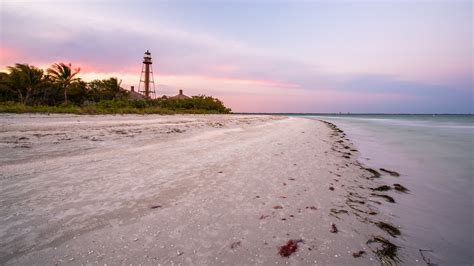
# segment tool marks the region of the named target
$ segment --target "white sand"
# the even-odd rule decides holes
[[[362,169],[354,156],[349,159],[341,157],[344,144],[339,144],[331,129],[321,122],[299,118],[229,115],[217,116],[138,116],[14,115],[0,114],[0,263],[25,265],[36,264],[180,264],[283,264],[287,262],[294,264],[379,264],[366,242],[372,234],[387,235],[368,221],[385,220],[382,214],[372,215],[351,209],[348,204],[367,212],[376,211],[377,203],[371,202],[368,187],[375,187],[378,181],[364,179],[371,174]],[[302,239],[297,251],[287,259],[278,254],[279,247],[291,239]],[[359,258],[353,258],[352,252],[364,250],[368,253]],[[329,232],[332,222],[340,229],[338,233]],[[364,204],[349,202],[348,198],[365,200]],[[333,214],[330,209],[345,210],[349,213]],[[283,209],[274,209],[279,204]]]

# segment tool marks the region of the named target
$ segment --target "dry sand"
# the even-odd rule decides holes
[[[146,116],[135,115],[113,116],[42,115],[26,114],[22,115],[0,114],[0,264],[102,264],[258,264],[380,264],[367,241],[373,235],[388,236],[371,222],[387,219],[376,210],[383,198],[371,197],[369,188],[380,184],[357,161],[357,152],[349,151],[349,140],[322,122],[307,119],[269,116],[220,115]],[[288,257],[279,256],[279,247],[291,239],[301,240],[295,253]],[[352,252],[367,251],[360,258],[354,258]],[[333,222],[338,230],[337,234],[330,232]]]

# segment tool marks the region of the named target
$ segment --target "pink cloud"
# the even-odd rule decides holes
[[[10,47],[7,47],[3,45],[1,46],[0,47],[0,60],[1,62],[5,62],[13,60],[16,58],[18,58],[18,51]]]
[[[268,87],[289,88],[298,88],[301,86],[300,85],[292,83],[278,81],[259,79],[253,79],[237,78],[221,77],[217,77],[205,75],[199,76],[198,74],[198,77],[200,77],[210,81],[219,82],[219,81],[232,83],[244,85],[251,85]]]

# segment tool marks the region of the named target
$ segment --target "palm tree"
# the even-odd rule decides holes
[[[43,76],[43,70],[37,68],[33,66],[26,64],[15,64],[15,66],[10,66],[7,68],[9,71],[8,77],[4,79],[2,78],[7,86],[8,86],[12,89],[17,91],[19,99],[22,104],[28,103],[32,95],[34,90],[38,89],[42,85],[44,81]]]
[[[64,91],[64,95],[65,103],[66,105],[68,103],[67,94],[68,89],[72,83],[79,81],[79,78],[75,77],[80,71],[80,68],[79,68],[72,70],[72,68],[71,64],[65,65],[67,64],[61,63],[56,63],[51,66],[47,71],[49,75],[53,82],[57,83]]]
[[[121,86],[122,81],[121,80],[119,81],[116,77],[112,77],[106,80],[102,80],[102,84],[104,91],[105,94],[112,99],[118,99],[122,98],[126,96],[126,92]]]

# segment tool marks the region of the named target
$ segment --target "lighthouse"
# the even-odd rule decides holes
[[[144,53],[142,69],[139,86],[138,91],[138,92],[143,94],[146,98],[152,98],[152,93],[154,98],[155,94],[155,89],[153,73],[152,66],[152,59],[151,54],[148,50]],[[142,85],[143,82],[143,87]]]

